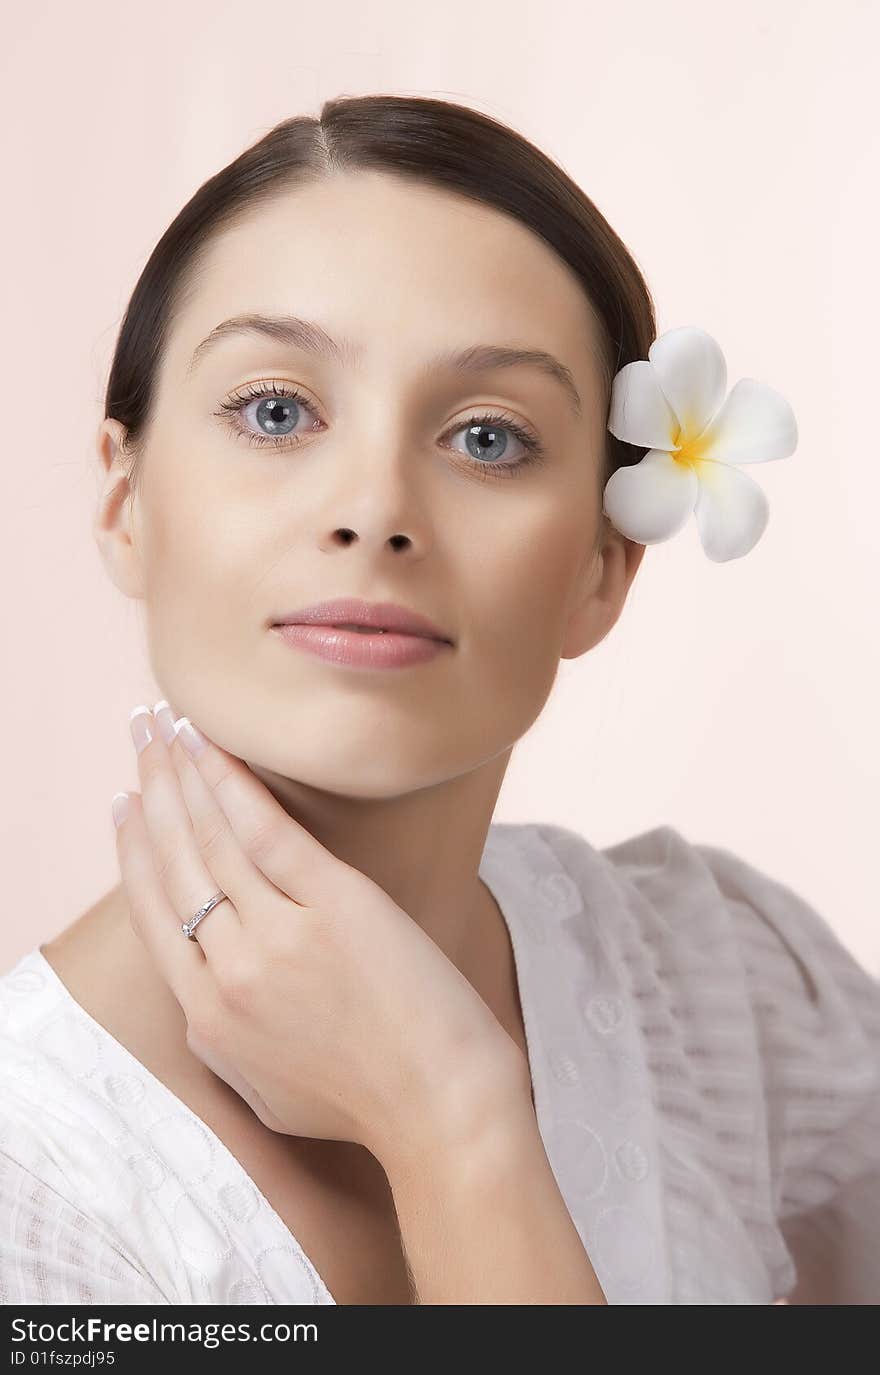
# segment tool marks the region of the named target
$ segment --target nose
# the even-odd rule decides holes
[[[425,557],[434,544],[434,524],[440,517],[435,490],[430,486],[432,467],[416,449],[403,421],[381,409],[376,424],[354,434],[349,442],[333,451],[333,461],[327,464],[319,497],[311,516],[318,541],[327,552],[337,546],[361,544],[361,556],[371,558],[386,550]]]
[[[350,527],[338,527],[333,533],[333,541],[345,546],[357,541],[361,537]],[[393,549],[400,549],[409,546],[412,542],[409,536],[401,533],[397,533],[388,537],[387,542]]]

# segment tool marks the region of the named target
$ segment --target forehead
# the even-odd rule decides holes
[[[506,214],[444,189],[381,173],[361,171],[335,174],[283,193],[216,236],[205,252],[197,284],[176,325],[174,346],[184,370],[195,347],[222,320],[241,313],[288,314],[321,322],[331,335],[357,340],[366,361],[384,359],[396,366],[441,350],[487,342],[542,348],[560,358],[572,371],[586,403],[595,396],[598,330],[593,311],[575,274],[536,233]]]

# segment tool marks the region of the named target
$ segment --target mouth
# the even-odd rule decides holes
[[[344,596],[320,602],[274,618],[272,623],[275,628],[292,625],[309,626],[347,632],[358,635],[400,636],[423,638],[451,645],[455,642],[438,626],[422,613],[403,605],[390,602],[369,602],[355,597]]]
[[[345,631],[360,636],[389,636],[397,638],[423,639],[441,644],[452,645],[454,641],[442,636],[427,635],[424,631],[405,630],[392,627],[370,626],[352,622],[312,621],[287,620],[271,623],[273,629],[294,629],[298,627],[306,629]]]
[[[272,632],[292,648],[318,657],[344,668],[373,670],[412,667],[430,662],[452,647],[449,641],[428,635],[344,622],[288,622],[272,625]]]

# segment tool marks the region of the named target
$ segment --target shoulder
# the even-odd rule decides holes
[[[621,890],[636,889],[648,900],[662,901],[670,896],[683,897],[694,891],[709,896],[715,889],[712,868],[702,846],[691,843],[680,831],[669,825],[659,825],[599,849],[574,829],[554,824],[537,824],[530,828],[543,841],[570,872],[586,880],[600,878]]]
[[[137,1199],[128,1183],[120,1123],[106,1099],[95,1089],[95,1079],[102,1076],[99,1039],[61,993],[60,985],[34,949],[0,976],[0,1278],[6,1303],[168,1303],[138,1256]]]
[[[117,1173],[120,1124],[113,1110],[114,1081],[108,1075],[102,1032],[68,994],[37,948],[24,955],[14,967],[0,976],[0,1143],[8,1169],[13,1161],[75,1205],[92,1206],[106,1186],[107,1170]]]
[[[599,849],[578,832],[564,826],[539,824],[532,828],[536,837],[579,886],[587,906],[612,936],[631,944],[681,943],[682,950],[689,944],[717,943],[716,955],[733,957],[736,932],[729,892],[724,887],[710,847],[693,843],[671,825],[659,825]]]
[[[656,1011],[664,1003],[675,1007],[708,1068],[722,1065],[721,1033],[738,1047],[738,1065],[753,1064],[760,1078],[775,1210],[780,1219],[820,1205],[850,1180],[880,1172],[880,981],[861,965],[833,928],[832,917],[821,914],[791,885],[723,846],[693,842],[672,826],[659,826],[599,850],[569,828],[551,825],[534,828],[570,875],[594,901],[593,915],[622,954],[634,991]]]
[[[793,886],[729,849],[704,842],[693,842],[671,825],[660,825],[598,850],[572,829],[554,825],[539,825],[533,828],[571,875],[586,885],[601,883],[619,896],[642,930],[649,928],[648,915],[681,936],[724,937],[755,994],[772,986],[784,1000],[787,991],[802,1007],[812,1006],[820,1014],[842,1013],[854,1002],[865,1020],[880,1034],[880,982],[863,967],[835,931],[830,919],[820,914]]]
[[[642,934],[649,936],[658,925],[667,932],[705,942],[717,939],[719,951],[736,958],[757,1013],[774,1015],[765,1003],[769,996],[779,1014],[788,1008],[849,1049],[880,1037],[880,981],[862,966],[834,929],[831,916],[823,916],[792,885],[724,846],[692,841],[672,826],[661,825],[598,850],[572,829],[554,825],[536,825],[535,830],[571,875],[587,886],[600,884],[617,894]]]
[[[27,1138],[16,1132],[11,1138],[5,1135],[0,1151],[0,1286],[5,1304],[44,1304],[102,1303],[163,1304],[169,1302],[145,1269],[127,1252],[118,1235],[85,1202],[70,1200],[63,1172],[54,1173],[45,1168],[48,1157],[27,1144]]]

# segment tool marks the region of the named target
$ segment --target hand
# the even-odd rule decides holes
[[[428,1129],[427,1118],[466,1132],[475,1104],[519,1081],[523,1068],[522,1053],[466,978],[421,928],[372,880],[331,853],[288,813],[242,761],[208,740],[190,757],[187,722],[168,743],[146,710],[132,720],[150,725],[153,737],[137,755],[142,793],[131,793],[127,814],[117,829],[117,854],[134,927],[184,1011],[189,1049],[235,1090],[270,1129],[293,1135],[360,1142],[377,1156]],[[185,938],[180,926],[221,889],[228,896],[199,923],[193,940]],[[160,714],[169,736],[174,718],[166,705]]]

